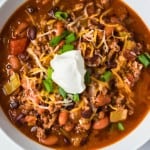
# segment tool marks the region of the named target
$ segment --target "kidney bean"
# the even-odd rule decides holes
[[[108,117],[103,117],[105,118],[95,121],[93,125],[93,129],[98,130],[106,128],[109,124],[109,120]]]
[[[6,67],[7,69],[11,69],[12,67],[9,63]]]
[[[35,39],[37,34],[37,30],[35,26],[32,26],[28,28],[27,31],[27,36],[30,40],[34,40]]]
[[[18,123],[22,123],[23,121],[24,116],[25,118],[25,114],[21,113],[16,117],[16,122]]]
[[[28,13],[32,14],[33,13],[37,10],[36,8],[32,6],[29,6],[25,9],[29,12]]]
[[[68,106],[64,107],[68,110],[70,110],[74,108],[75,103],[73,101],[72,104]]]
[[[9,58],[9,62],[11,65],[12,69],[16,71],[20,69],[21,65],[19,59],[15,56],[11,55]]]
[[[66,124],[68,120],[69,116],[69,112],[66,110],[62,110],[59,115],[58,121],[59,121],[60,126],[62,126]]]
[[[71,16],[69,15],[67,19],[68,22],[72,22],[73,20]]]
[[[91,108],[87,108],[89,109],[84,110],[81,112],[81,116],[84,118],[90,118],[92,114],[92,112]]]
[[[66,144],[70,144],[70,142],[68,138],[64,136],[63,139],[64,143]]]
[[[27,53],[22,53],[18,55],[19,59],[20,59],[25,62],[29,59],[29,55],[28,57]]]
[[[88,136],[87,136],[83,137],[83,138],[80,144],[81,145],[83,146],[84,145],[88,142]]]
[[[37,126],[33,126],[30,130],[32,132],[36,132],[38,127]]]
[[[9,106],[10,104],[10,108],[12,109],[16,109],[20,106],[19,105],[18,101],[14,100],[11,100]]]
[[[48,11],[48,16],[50,17],[54,17],[55,12],[59,10],[59,8],[57,7],[56,7],[52,8],[52,9]]]
[[[54,15],[55,13],[53,9],[52,9],[48,11],[48,16],[50,17],[54,17]]]
[[[50,135],[50,136],[44,139],[40,139],[40,141],[41,143],[46,145],[49,146],[55,145],[58,141],[58,137],[55,135]]]

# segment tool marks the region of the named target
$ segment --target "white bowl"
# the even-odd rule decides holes
[[[134,150],[140,147],[141,146],[150,139],[150,129],[149,125],[150,121],[150,113],[148,113],[143,121],[139,124],[137,128],[135,129],[124,138],[116,143],[102,149],[105,150]],[[14,142],[18,149],[35,150],[50,150],[50,148],[45,147],[33,141],[24,135],[12,125],[3,112],[1,108],[0,109],[0,128],[9,139]],[[3,27],[5,23],[11,15],[24,1],[25,0],[0,0],[0,28],[2,28]],[[130,6],[140,15],[147,26],[150,27],[150,17],[149,13],[150,13],[149,7],[150,5],[150,1],[148,0],[136,0],[136,3],[135,0],[123,0]]]

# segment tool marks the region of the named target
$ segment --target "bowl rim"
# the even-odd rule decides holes
[[[116,142],[115,143],[102,148],[104,150],[113,150],[111,149],[120,150],[121,147],[121,150],[131,149],[135,150],[140,147],[150,139],[150,134],[146,134],[149,133],[150,133],[150,129],[148,124],[150,121],[150,112],[148,112],[148,113],[144,118],[137,126],[137,127],[132,130],[129,134],[120,140]],[[3,112],[1,106],[0,108],[0,114],[1,114],[0,118],[3,118],[3,122],[0,124],[0,128],[1,130],[18,148],[23,149],[27,149],[34,150],[35,148],[38,150],[42,149],[45,150],[51,149],[52,148],[48,148],[34,141],[23,134],[17,129],[13,126]],[[149,29],[150,25],[150,18],[148,19],[144,9],[141,9],[145,6],[141,7],[140,6],[142,5],[137,5],[134,0],[124,0],[125,4],[126,4],[137,13]],[[9,8],[10,6],[11,1],[7,0],[1,0],[0,5],[0,12],[3,12],[2,8],[3,9],[4,8],[7,10],[9,10],[5,8]],[[11,5],[12,8],[6,13],[11,14],[12,14],[17,7],[15,5]],[[3,26],[8,19],[10,15],[8,15],[5,19],[1,17],[0,22],[2,22],[4,23],[0,25]],[[15,3],[19,5],[23,3],[25,1],[23,0],[16,0]],[[146,5],[149,6],[150,5],[150,1],[149,0],[145,0]],[[13,128],[13,131],[7,130],[10,129]],[[6,126],[5,122],[6,123],[9,122]],[[27,144],[24,142],[25,140],[27,143]],[[0,14],[4,14],[2,13],[0,13]],[[138,0],[141,1],[143,0]]]

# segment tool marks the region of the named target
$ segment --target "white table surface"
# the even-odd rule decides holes
[[[7,137],[3,132],[3,130],[2,132],[0,128],[0,150],[24,150],[20,148]],[[141,2],[141,6],[143,6],[139,8],[135,6],[134,5],[136,0],[124,0],[126,1],[130,1],[130,3],[134,9],[134,6],[138,11],[141,16],[142,14],[142,16],[145,19],[146,16],[143,16],[142,13],[143,12],[143,8],[148,10],[146,11],[149,12],[150,12],[150,8],[148,7],[150,7],[149,3],[150,5],[150,0],[138,0],[138,2]],[[138,149],[139,150],[150,150],[150,141],[145,144],[145,145]],[[147,17],[147,21],[148,22],[146,22],[149,27],[150,25],[150,14],[148,19]],[[2,2],[6,0],[0,0],[0,6]],[[150,134],[149,132],[148,134]],[[141,136],[140,134],[139,136]]]

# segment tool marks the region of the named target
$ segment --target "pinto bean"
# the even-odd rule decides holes
[[[100,94],[96,97],[95,102],[95,103],[97,107],[106,105],[107,104],[111,102],[111,100],[110,96],[106,95],[102,95]]]
[[[62,110],[59,115],[58,121],[59,121],[60,126],[62,126],[66,124],[68,120],[69,116],[69,114],[67,110]]]
[[[74,124],[71,122],[67,122],[64,127],[65,131],[69,132],[74,128]]]
[[[103,117],[105,118],[95,121],[93,125],[93,129],[98,130],[106,128],[109,124],[109,120],[108,117]]]
[[[9,61],[11,65],[12,69],[16,71],[20,69],[21,65],[18,58],[15,56],[11,55],[9,58]]]
[[[50,136],[44,139],[40,139],[40,142],[45,145],[50,146],[55,145],[58,141],[58,137],[55,135],[50,135]]]

